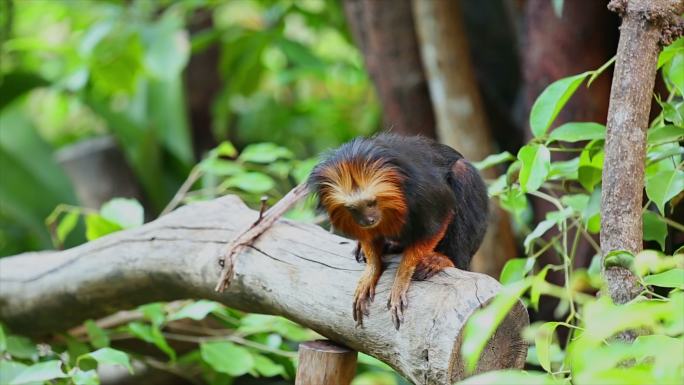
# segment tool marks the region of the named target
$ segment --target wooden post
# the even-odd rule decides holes
[[[299,363],[296,378],[295,385],[349,385],[354,377],[356,370],[357,352],[328,340],[318,340],[303,343],[299,345]]]

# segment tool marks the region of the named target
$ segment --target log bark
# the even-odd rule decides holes
[[[435,138],[435,119],[420,56],[413,20],[410,0],[373,1],[363,0],[344,0],[344,7],[350,29],[357,44],[363,53],[366,66],[375,84],[383,109],[383,117],[385,129],[403,135],[420,135]]]
[[[625,250],[637,254],[642,248],[642,206],[644,183],[644,164],[646,149],[646,138],[658,57],[663,40],[670,39],[671,27],[682,23],[681,15],[684,10],[684,0],[614,0],[609,3],[609,8],[621,16],[622,22],[608,112],[604,165],[602,176],[601,225],[600,239],[603,257],[613,250]],[[628,268],[623,267],[604,268],[603,275],[606,281],[608,293],[615,303],[624,303],[636,297],[641,290],[638,280]]]
[[[318,340],[303,343],[299,345],[299,362],[298,364],[295,385],[316,385],[320,384],[333,385],[349,385],[354,377],[356,370],[357,352],[335,344],[330,341],[324,340]]]
[[[495,151],[491,134],[470,57],[468,43],[464,30],[461,9],[458,1],[436,1],[412,0],[417,33],[419,38],[422,59],[427,77],[430,92],[437,119],[437,134],[439,141],[456,149],[471,161],[479,161]],[[507,260],[516,256],[517,247],[507,214],[492,200],[490,222],[482,245],[474,257],[471,266],[472,270],[497,277]],[[495,179],[498,175],[494,167],[482,172],[486,178]]]
[[[493,278],[480,274],[450,268],[427,281],[412,282],[405,322],[399,332],[394,329],[385,304],[397,265],[396,257],[391,259],[379,282],[377,296],[363,327],[356,327],[352,317],[353,292],[363,267],[353,259],[353,241],[331,234],[318,226],[280,220],[235,259],[235,277],[224,293],[218,293],[213,290],[220,273],[219,261],[229,241],[257,219],[258,213],[249,209],[236,197],[230,196],[186,206],[139,228],[119,232],[69,250],[58,252],[29,253],[0,259],[0,319],[14,331],[33,335],[64,330],[77,325],[89,318],[98,318],[118,310],[129,309],[145,303],[188,298],[204,298],[219,301],[231,307],[245,311],[280,315],[311,328],[329,339],[383,360],[415,384],[449,384],[464,377],[460,348],[462,327],[473,312],[490,301],[501,287]],[[523,305],[518,302],[489,342],[479,362],[478,371],[523,367],[527,347],[519,334],[529,322]]]

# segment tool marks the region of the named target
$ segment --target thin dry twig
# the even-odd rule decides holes
[[[230,283],[233,277],[235,259],[238,252],[243,248],[250,245],[262,234],[269,228],[287,211],[307,195],[309,191],[306,183],[301,183],[290,191],[279,201],[264,213],[265,206],[265,202],[262,198],[262,210],[258,219],[232,241],[226,250],[219,259],[218,263],[222,268],[220,276],[215,289],[218,292],[223,292]]]

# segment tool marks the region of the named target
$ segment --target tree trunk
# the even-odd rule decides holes
[[[383,108],[384,124],[386,130],[404,135],[420,135],[435,138],[435,120],[425,77],[423,70],[411,12],[411,0],[391,0],[379,1],[357,0],[344,0],[344,8],[352,34],[364,55],[366,66],[375,84]]]
[[[428,79],[430,92],[437,118],[437,133],[440,141],[458,150],[468,159],[477,162],[494,152],[492,139],[471,62],[468,44],[462,25],[462,16],[458,1],[434,1],[412,0],[413,8],[423,61]],[[508,215],[492,201],[492,214],[488,230],[482,245],[473,259],[472,270],[498,277],[502,267],[508,259],[515,257],[517,250]],[[495,168],[490,168],[482,174],[489,179],[494,179],[498,176]]]
[[[600,238],[603,258],[611,251],[622,250],[637,253],[642,249],[642,206],[644,183],[644,164],[646,148],[646,139],[652,97],[663,33],[671,24],[682,23],[680,15],[684,10],[684,0],[612,0],[608,7],[621,16],[622,21],[608,114],[602,187]],[[624,303],[636,297],[642,291],[637,279],[627,267],[617,267],[604,268],[603,274],[607,284],[608,293],[615,303]]]
[[[524,85],[523,90],[523,110],[522,117],[527,142],[532,139],[528,121],[529,113],[534,102],[539,95],[549,84],[558,79],[598,68],[606,62],[614,55],[617,42],[617,18],[608,11],[603,1],[564,1],[561,18],[554,13],[552,2],[547,0],[527,0],[524,10],[523,42],[522,51]],[[607,115],[610,92],[610,77],[609,72],[595,80],[590,88],[580,87],[563,109],[557,118],[552,129],[561,124],[573,121],[604,122]],[[582,238],[578,245],[574,261],[575,266],[587,267],[596,252],[590,244]],[[532,317],[547,320],[555,319],[554,313],[558,300],[543,296],[538,313]],[[537,198],[531,200],[534,212],[534,223],[545,219],[547,213],[556,209],[552,204]],[[540,265],[557,264],[562,259],[553,251],[548,251],[539,257]],[[564,285],[564,273],[550,271],[546,279],[558,285]],[[573,153],[552,153],[553,161],[567,160],[578,155]],[[555,227],[545,234],[544,238],[547,242],[559,234]],[[574,231],[569,234],[569,239],[574,239]]]
[[[283,220],[279,221],[236,258],[234,279],[223,294],[213,290],[220,273],[218,260],[225,252],[227,242],[256,220],[258,213],[249,209],[235,197],[224,198],[185,206],[137,229],[122,231],[69,250],[58,252],[29,253],[0,259],[0,319],[15,332],[37,334],[68,329],[90,318],[98,318],[118,310],[131,308],[144,303],[189,298],[207,298],[244,311],[281,315],[312,329],[332,340],[381,359],[415,384],[449,384],[464,377],[460,348],[462,340],[461,329],[472,313],[489,302],[501,288],[499,283],[485,275],[450,268],[427,281],[412,282],[404,325],[396,332],[386,307],[386,297],[393,281],[397,265],[396,257],[381,276],[377,289],[378,294],[362,327],[357,327],[352,317],[353,292],[363,267],[354,261],[353,242],[332,234],[317,226]],[[517,303],[487,345],[478,365],[478,371],[523,367],[526,355],[526,345],[520,334],[528,324],[527,313],[521,303]]]

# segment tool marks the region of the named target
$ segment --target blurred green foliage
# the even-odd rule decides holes
[[[3,172],[0,188],[0,256],[49,247],[51,241],[43,221],[58,204],[79,205],[74,189],[53,156],[53,151],[99,135],[114,135],[143,190],[149,216],[161,212],[196,162],[207,154],[193,151],[193,130],[206,131],[206,127],[192,127],[189,120],[190,97],[185,77],[191,59],[212,49],[218,50],[218,61],[195,71],[218,72],[219,92],[203,112],[210,116],[212,141],[219,142],[228,139],[239,148],[258,142],[276,143],[288,149],[287,161],[309,157],[359,135],[367,135],[378,128],[379,108],[367,74],[362,67],[362,57],[350,42],[339,3],[333,0],[235,0],[135,1],[2,0],[0,67],[0,156]],[[276,180],[287,172],[281,162],[274,163],[264,175],[251,174],[227,175],[222,192],[248,187],[253,194],[269,192],[275,198],[291,186]],[[190,25],[196,14],[208,14],[211,22],[191,34]]]

